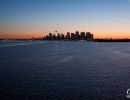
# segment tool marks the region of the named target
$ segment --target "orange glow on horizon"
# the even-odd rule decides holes
[[[48,33],[47,34],[43,33],[22,33],[24,34],[20,33],[19,34],[17,33],[6,33],[4,34],[0,34],[0,39],[28,39],[37,38],[41,38],[47,35]],[[122,32],[118,33],[112,33],[108,32],[110,33],[104,32],[90,31],[93,35],[94,33],[94,38],[109,38],[118,39],[122,39],[126,38],[130,39],[130,33],[129,32],[125,33],[120,33]],[[66,32],[64,32],[64,35],[66,35]],[[74,32],[76,31],[71,31]],[[85,32],[87,32],[86,30]],[[52,33],[54,33],[53,31]],[[59,33],[61,33],[60,31]]]
[[[37,38],[41,38],[45,36],[43,33],[26,33],[22,34],[12,33],[8,33],[6,34],[0,34],[0,39],[28,39]]]
[[[130,34],[124,34],[126,33],[122,34],[121,33],[113,34],[107,33],[109,34],[105,33],[107,34],[99,33],[96,34],[95,32],[94,37],[95,38],[109,38],[118,39],[122,39],[126,38],[130,39]]]

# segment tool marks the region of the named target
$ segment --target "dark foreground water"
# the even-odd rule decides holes
[[[130,89],[130,43],[109,43],[75,42],[34,42],[24,45],[20,42],[6,43],[8,42],[1,42],[0,53],[0,100],[127,100],[126,96],[126,92],[129,87]]]

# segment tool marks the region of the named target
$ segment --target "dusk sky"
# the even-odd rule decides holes
[[[61,33],[72,32],[74,32],[78,30],[81,31],[89,31],[93,33],[95,38],[113,37],[114,38],[130,38],[130,1],[128,0],[0,0],[0,38],[15,37],[40,37],[50,32],[54,32],[56,30]]]

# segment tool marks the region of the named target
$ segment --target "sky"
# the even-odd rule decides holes
[[[51,32],[52,33],[56,30],[61,33],[71,32],[80,31],[85,31],[85,32],[89,31],[94,34],[95,39],[96,38],[130,38],[130,0],[0,0],[0,38],[22,38],[37,37],[41,37]]]

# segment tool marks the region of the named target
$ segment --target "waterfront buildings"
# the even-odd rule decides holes
[[[54,33],[49,33],[49,35],[48,35],[43,39],[48,40],[59,40],[57,41],[66,40],[71,40],[69,41],[76,40],[80,40],[93,41],[93,34],[90,33],[92,32],[83,32],[75,31],[75,33],[66,32],[68,33],[65,35],[63,33],[59,33],[53,34]]]

